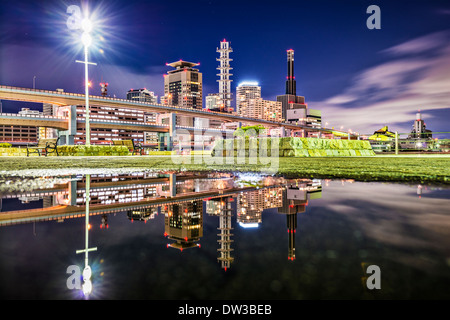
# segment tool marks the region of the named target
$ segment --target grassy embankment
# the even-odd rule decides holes
[[[421,183],[431,183],[450,184],[450,155],[423,156],[385,156],[363,157],[309,157],[305,158],[289,157],[279,157],[278,174],[284,175],[288,177],[309,178],[352,179],[359,181],[381,181]],[[248,164],[248,158],[245,164],[239,164],[236,160],[231,164],[200,164],[194,163],[194,158],[188,163],[178,163],[180,158],[168,156],[112,156],[108,157],[97,156],[93,157],[0,157],[0,175],[25,175],[35,169],[50,171],[57,169],[69,169],[76,173],[83,173],[83,168],[96,168],[115,169],[120,168],[124,170],[131,169],[174,171],[182,170],[193,171],[265,172],[268,165],[262,165]]]

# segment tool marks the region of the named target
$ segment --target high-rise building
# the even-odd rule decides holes
[[[141,89],[130,89],[127,93],[127,100],[130,100],[140,102],[152,103],[156,104],[157,103],[157,99],[158,97],[151,91],[145,88]]]
[[[168,71],[164,78],[164,93],[167,98],[169,105],[175,106],[183,108],[202,109],[202,72],[201,74],[198,69],[193,68],[200,64],[180,60],[166,65],[176,68],[174,70]]]
[[[426,130],[426,125],[423,119],[421,119],[421,115],[420,110],[416,115],[416,120],[414,121],[413,128],[408,138],[414,138],[412,139],[419,138],[432,138],[432,131],[427,129]]]
[[[282,117],[283,121],[289,122],[295,120],[298,115],[298,111],[296,112],[289,112],[288,116],[288,110],[302,109],[306,109],[305,98],[302,96],[296,96],[296,82],[294,74],[294,51],[291,49],[287,51],[287,71],[286,90],[285,95],[277,96],[277,101],[280,101],[282,104]]]
[[[236,89],[236,111],[237,115],[243,116],[247,116],[250,112],[249,107],[250,100],[255,99],[261,98],[261,87],[255,82],[243,82],[238,85]]]
[[[247,101],[245,101],[245,107],[240,109],[240,116],[245,117],[258,119],[270,121],[276,121],[281,122],[282,120],[281,116],[282,112],[282,103],[278,101],[265,100],[261,98],[257,98],[255,99],[250,99]]]
[[[296,124],[320,128],[321,126],[321,113],[319,110],[309,109],[306,104],[304,96],[298,96],[296,90],[296,82],[294,74],[294,50],[290,49],[287,52],[287,70],[286,91],[284,95],[277,96],[277,101],[282,102],[282,121],[285,122],[298,123]]]
[[[214,93],[212,94],[208,94],[205,99],[205,109],[213,111],[218,111],[216,110],[220,109],[220,97],[218,93]]]
[[[278,101],[276,101],[264,100],[260,98],[261,99],[254,99],[250,104],[254,103],[256,112],[259,115],[255,117],[261,119],[263,120],[281,122],[282,120],[282,103]]]
[[[219,102],[217,111],[226,112],[232,112],[231,104],[232,98],[231,88],[231,84],[232,80],[230,78],[231,74],[230,73],[231,68],[229,63],[233,60],[229,58],[229,54],[233,51],[228,42],[224,38],[224,40],[220,42],[220,48],[217,48],[217,52],[219,53],[219,58],[215,59],[220,62],[220,64],[217,69],[219,72],[219,80],[217,80],[219,83]]]
[[[127,100],[130,100],[138,102],[143,102],[153,104],[158,104],[158,96],[153,92],[145,88],[140,89],[130,89],[127,93]],[[153,132],[144,132],[144,143],[151,143],[155,144],[157,140],[157,133]],[[157,114],[152,112],[146,112],[144,115],[144,122],[156,124]]]

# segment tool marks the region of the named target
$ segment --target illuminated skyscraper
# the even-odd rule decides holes
[[[198,109],[202,109],[202,72],[201,74],[198,69],[193,68],[200,64],[180,60],[166,65],[176,68],[164,75],[164,94],[167,98],[167,103],[170,105],[186,108]]]
[[[156,104],[157,103],[157,99],[158,97],[151,91],[145,88],[141,89],[130,89],[127,93],[127,99],[130,100],[140,102],[154,103]]]
[[[249,108],[250,101],[256,99],[261,98],[261,87],[255,82],[244,82],[239,84],[239,85],[236,89],[236,112],[238,115],[247,117],[251,114],[253,114]]]
[[[206,96],[205,103],[205,108],[212,111],[218,111],[220,108],[220,102],[221,104],[220,95],[217,93],[212,93],[214,94],[209,94]]]

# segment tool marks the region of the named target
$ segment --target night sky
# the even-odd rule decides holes
[[[107,1],[90,1],[89,6],[95,22],[94,39],[90,60],[99,64],[90,68],[90,77],[94,84],[93,94],[100,94],[99,83],[103,80],[109,83],[109,94],[124,98],[130,88],[146,88],[161,96],[163,92],[163,74],[170,70],[165,64],[181,59],[200,63],[199,69],[203,74],[203,95],[218,92],[216,49],[222,39],[230,41],[232,49],[232,91],[241,82],[246,80],[257,81],[261,85],[263,98],[271,100],[285,93],[286,67],[286,49],[295,49],[295,74],[297,82],[297,94],[304,96],[309,107],[322,110],[323,123],[328,127],[365,133],[371,133],[385,125],[400,132],[410,132],[416,113],[420,108],[428,129],[435,131],[449,131],[448,120],[450,116],[450,1],[323,1],[133,1],[111,0]],[[69,5],[82,5],[81,0],[15,1],[0,1],[0,84],[32,88],[34,75],[36,88],[54,90],[61,87],[68,92],[83,93],[84,70],[82,65],[74,62],[83,59],[81,44],[77,40],[81,31],[68,30],[66,22],[69,15],[66,11]],[[381,29],[369,30],[365,24],[370,15],[366,13],[367,7],[374,4],[381,8]],[[3,112],[15,112],[27,104],[3,101]]]

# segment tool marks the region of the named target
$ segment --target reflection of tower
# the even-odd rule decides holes
[[[229,198],[225,197],[220,199],[219,227],[220,233],[217,235],[221,238],[217,241],[220,245],[220,248],[218,249],[219,255],[218,259],[221,263],[221,267],[226,271],[230,266],[234,259],[231,255],[232,250],[231,245],[233,241],[231,238],[232,236],[231,231],[233,230],[231,222],[232,212],[232,204]]]
[[[283,201],[282,206],[278,208],[278,213],[287,214],[288,249],[288,260],[295,260],[295,237],[297,225],[297,214],[305,212],[308,204],[308,199],[315,199],[321,197],[321,182],[308,181],[308,182],[289,184],[283,191]]]
[[[165,234],[170,239],[175,241],[174,243],[168,244],[168,247],[176,248],[182,250],[187,248],[198,247],[197,243],[203,235],[203,200],[195,200],[195,201],[172,204],[163,207],[162,210],[165,214]]]
[[[288,258],[290,260],[294,260],[295,258],[295,236],[297,225],[297,213],[292,213],[294,214],[287,214],[287,222],[288,234],[289,242],[288,240],[289,245]]]
[[[307,204],[306,190],[292,190],[288,185],[283,191],[283,202],[282,206],[278,208],[278,213],[286,214],[287,223],[288,241],[288,260],[295,260],[295,236],[297,225],[297,213],[305,212],[305,208]],[[299,191],[301,192],[294,192]]]

